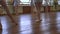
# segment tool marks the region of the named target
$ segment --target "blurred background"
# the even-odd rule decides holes
[[[31,13],[31,0],[20,0],[20,5],[19,3],[18,7],[19,5],[17,13],[18,12],[20,14],[25,14],[29,13],[27,14]],[[49,8],[50,6],[50,12],[54,12],[53,11],[55,12],[60,11],[60,0],[48,0],[48,3],[47,1]],[[13,9],[13,0],[5,0],[7,5],[9,9],[11,14],[15,14],[15,11]],[[46,5],[46,0],[43,0],[41,8],[41,12],[45,12],[44,9],[44,8]],[[0,14],[5,15],[6,13],[6,12],[1,6],[0,4]],[[26,9],[27,9],[27,10],[26,11]]]

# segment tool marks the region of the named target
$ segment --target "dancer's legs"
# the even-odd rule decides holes
[[[36,15],[37,13],[36,17],[37,15],[37,21],[41,21],[40,15],[41,13],[41,7],[42,3],[40,2],[36,2],[35,5],[37,10]]]
[[[6,7],[6,2],[3,0],[2,0],[1,4],[4,9],[5,9],[8,16],[12,21],[14,23],[17,25],[17,21],[15,21],[15,20],[12,15],[11,15],[7,6]]]
[[[18,13],[18,4],[17,6],[13,6],[15,14],[16,14],[17,17]]]

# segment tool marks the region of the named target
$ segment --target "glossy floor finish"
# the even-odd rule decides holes
[[[2,27],[2,31],[0,31],[0,34],[60,34],[60,12],[52,12],[48,13],[41,13],[41,17],[42,21],[40,22],[32,22],[31,18],[32,18],[30,14],[26,14],[17,16],[17,17],[16,19],[14,15],[14,17],[18,24],[17,26],[14,26],[14,22],[13,24],[10,19],[9,20],[8,16],[0,16]],[[12,27],[13,26],[15,27]]]

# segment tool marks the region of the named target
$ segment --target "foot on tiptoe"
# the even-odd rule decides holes
[[[39,23],[43,20],[35,20],[36,23]]]

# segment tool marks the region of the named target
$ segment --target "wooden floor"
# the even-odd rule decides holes
[[[32,22],[31,18],[32,18],[30,14],[26,14],[17,16],[18,18],[13,17],[16,19],[16,20],[18,24],[17,26],[14,26],[14,22],[13,24],[10,19],[9,20],[8,16],[0,16],[2,27],[2,31],[0,31],[0,34],[60,34],[60,12],[49,12],[51,13],[48,13],[44,14],[46,13],[41,13],[41,17],[42,21],[40,22]],[[12,27],[13,26],[15,27]]]

